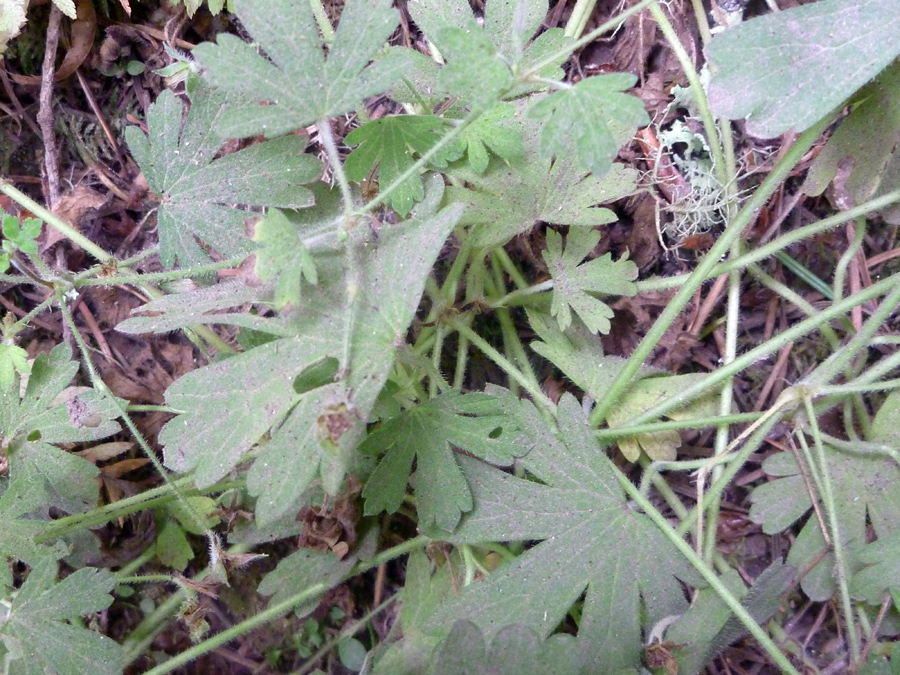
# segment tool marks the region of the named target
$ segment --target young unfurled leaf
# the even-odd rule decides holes
[[[599,177],[609,170],[621,144],[621,127],[629,127],[629,137],[637,127],[647,125],[650,121],[640,99],[621,92],[635,85],[636,77],[629,74],[615,73],[587,78],[570,87],[559,90],[533,104],[529,113],[535,117],[547,120],[541,133],[541,149],[548,156],[555,156],[569,162],[573,156],[581,166]]]
[[[511,420],[506,417],[496,397],[476,393],[465,395],[450,393],[427,401],[391,420],[369,435],[359,449],[366,454],[386,453],[366,484],[363,494],[366,501],[365,514],[370,515],[384,511],[394,513],[402,502],[414,457],[417,465],[415,484],[420,526],[434,526],[452,532],[462,514],[472,509],[472,498],[469,488],[459,469],[452,446],[456,446],[494,464],[509,465],[515,457],[526,453],[528,449]]]
[[[229,105],[226,97],[200,80],[193,82],[189,88],[192,104],[182,129],[183,103],[169,90],[164,91],[151,108],[148,117],[149,140],[136,126],[125,129],[128,145],[153,191],[161,198],[158,214],[160,257],[166,268],[178,263],[183,267],[209,262],[209,248],[227,257],[251,253],[252,245],[245,235],[244,220],[254,213],[231,206],[236,204],[286,208],[301,208],[313,205],[313,194],[301,185],[317,180],[322,166],[313,156],[303,153],[306,144],[300,137],[290,136],[256,145],[214,160],[215,155],[225,140],[215,132],[215,122]]]
[[[554,281],[551,315],[556,316],[562,331],[571,324],[571,310],[575,311],[592,332],[608,333],[610,326],[609,320],[614,313],[606,304],[588,293],[599,293],[621,295],[633,295],[637,292],[633,281],[637,278],[638,270],[635,264],[624,257],[613,263],[611,253],[585,263],[580,263],[594,248],[600,240],[600,233],[584,228],[570,228],[564,252],[560,234],[552,230],[546,232],[547,249],[543,255]]]
[[[851,558],[851,568],[856,569],[855,552],[866,544],[868,524],[880,540],[895,536],[900,530],[900,468],[893,458],[871,453],[845,453],[825,445],[825,458],[830,470],[836,517]],[[761,523],[766,534],[773,534],[786,528],[812,508],[809,491],[792,452],[784,452],[768,457],[762,465],[766,473],[777,478],[754,489],[751,495],[752,507],[749,515],[754,522]],[[818,601],[828,601],[836,590],[833,553],[827,552],[821,561],[818,556],[826,549],[818,519],[814,517],[808,519],[790,550],[786,562],[804,571],[816,560],[820,561],[804,576],[801,585],[809,597]],[[885,401],[873,421],[871,442],[896,448],[897,431],[900,426],[900,392],[895,390]]]
[[[778,136],[792,128],[799,133],[813,125],[892,62],[900,52],[900,43],[894,38],[900,31],[900,16],[895,3],[878,0],[824,0],[795,7],[746,21],[714,38],[707,49],[713,77],[708,87],[709,103],[716,113],[732,119],[747,118],[747,130],[754,135],[768,138]]]
[[[114,675],[122,672],[122,655],[120,645],[110,638],[72,622],[87,614],[104,610],[114,601],[110,593],[116,585],[116,577],[108,571],[91,568],[80,569],[56,584],[57,564],[52,560],[45,560],[34,565],[8,610],[6,621],[0,627],[0,640],[5,644],[10,658],[8,675],[41,675],[45,673],[89,673],[101,675]]]
[[[677,578],[692,584],[700,581],[688,563],[652,522],[630,505],[616,478],[613,464],[600,448],[577,400],[565,393],[556,412],[562,441],[553,436],[533,405],[523,401],[510,411],[521,428],[531,432],[534,449],[519,461],[539,482],[520,479],[470,458],[457,458],[472,490],[475,505],[452,535],[441,531],[439,536],[458,545],[488,541],[541,541],[482,580],[471,583],[437,609],[425,628],[446,631],[460,618],[476,623],[489,641],[513,618],[537,631],[542,639],[555,631],[574,603],[583,597],[578,639],[586,663],[602,664],[605,673],[640,665],[644,631],[664,618],[684,612],[688,604]]]
[[[260,280],[267,282],[276,280],[274,303],[275,308],[280,310],[288,306],[296,306],[300,303],[303,279],[313,286],[317,284],[317,274],[314,260],[304,244],[297,227],[279,209],[270,209],[264,218],[256,224],[252,239],[263,246],[255,253],[255,271]]]
[[[32,255],[39,253],[36,239],[40,234],[43,223],[39,218],[25,218],[20,224],[18,216],[4,214],[2,218],[3,249],[9,253],[17,249]]]
[[[367,123],[348,134],[345,139],[347,146],[359,145],[346,159],[344,167],[349,180],[362,181],[373,166],[378,165],[380,187],[388,187],[404,172],[415,163],[414,153],[420,156],[429,150],[441,137],[434,132],[444,127],[441,119],[434,116],[403,116],[383,117]],[[390,205],[404,218],[416,202],[425,197],[421,175],[412,175],[391,194]]]
[[[325,59],[322,41],[309,3],[305,0],[238,0],[236,10],[243,24],[268,55],[268,59],[258,53],[256,47],[228,34],[219,34],[218,45],[203,43],[192,52],[204,67],[211,82],[226,91],[246,97],[244,107],[231,109],[222,128],[231,136],[249,136],[261,133],[273,137],[307,126],[322,119],[352,111],[367,97],[381,93],[403,74],[408,62],[398,51],[372,62],[399,22],[399,13],[391,7],[391,0],[349,0],[344,6],[337,31]]]
[[[529,230],[537,220],[563,225],[594,225],[612,222],[616,219],[615,213],[597,204],[629,195],[636,189],[636,172],[617,163],[604,177],[594,176],[579,168],[575,162],[550,160],[537,150],[539,125],[533,121],[516,119],[502,125],[522,132],[525,150],[522,158],[508,161],[490,160],[487,170],[481,175],[468,166],[452,165],[446,172],[474,188],[451,187],[447,189],[447,201],[458,201],[467,205],[461,224],[474,225],[471,232],[473,246],[486,249],[504,244],[515,235]]]
[[[525,71],[552,54],[559,52],[572,39],[565,37],[563,29],[552,29],[544,32],[528,44],[547,15],[548,5],[546,0],[497,1],[486,5],[483,30],[474,23],[470,4],[459,0],[414,0],[407,5],[415,22],[448,60],[439,78],[448,93],[461,96],[468,103],[487,105],[503,91],[504,98],[510,99],[547,87],[546,80],[561,79],[563,74],[560,66],[567,56],[562,56],[540,69],[535,75],[545,81],[525,82],[510,88],[512,74]]]

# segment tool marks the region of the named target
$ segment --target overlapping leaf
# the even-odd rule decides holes
[[[823,0],[756,18],[726,31],[712,40],[707,50],[713,76],[708,88],[710,105],[717,114],[734,119],[746,118],[748,132],[761,137],[775,137],[791,129],[800,133],[822,118],[887,66],[900,52],[900,44],[895,38],[900,28],[900,17],[895,4],[876,0]]]
[[[461,514],[470,511],[473,505],[471,493],[461,473],[451,446],[455,446],[493,464],[510,465],[515,457],[525,454],[530,449],[524,437],[518,434],[513,420],[506,415],[499,399],[489,395],[476,393],[465,395],[450,393],[427,401],[391,420],[369,435],[359,450],[369,454],[386,453],[366,484],[363,495],[366,500],[365,513],[371,515],[384,511],[394,513],[402,502],[414,457],[417,465],[415,485],[420,526],[434,525],[443,530],[452,531],[459,521]]]
[[[569,161],[574,157],[579,165],[600,177],[609,170],[621,144],[622,127],[629,128],[632,134],[637,127],[648,125],[650,121],[641,100],[636,97],[621,93],[636,84],[636,77],[630,74],[616,73],[585,78],[573,86],[555,92],[532,105],[529,113],[539,119],[547,120],[541,132],[541,149],[547,156]]]
[[[277,340],[227,360],[215,363],[186,375],[169,388],[166,401],[184,413],[168,424],[161,433],[167,466],[180,471],[196,470],[195,479],[200,485],[210,485],[228,473],[250,447],[272,428],[271,436],[248,474],[249,491],[258,497],[256,515],[262,524],[273,521],[293,506],[317,474],[330,492],[337,490],[363,429],[363,424],[391,368],[394,350],[414,316],[427,276],[445,240],[461,215],[459,206],[435,212],[441,196],[440,181],[432,178],[425,198],[408,222],[382,229],[377,245],[370,241],[365,249],[359,244],[360,269],[354,270],[356,295],[352,304],[347,295],[348,274],[341,256],[325,256],[317,260],[320,280],[296,312],[272,320],[273,331],[282,336],[292,330],[293,336]],[[327,358],[341,359],[349,342],[351,359],[344,380],[298,394],[293,382],[302,372]],[[365,228],[357,228],[352,236],[365,236]],[[269,328],[263,319],[254,327]],[[231,411],[223,421],[221,410]],[[238,321],[224,316],[224,322]]]
[[[291,136],[260,144],[214,160],[215,155],[225,140],[215,132],[216,121],[229,106],[226,95],[211,89],[202,80],[195,81],[190,91],[192,104],[182,129],[183,103],[168,89],[160,95],[148,114],[149,139],[135,126],[125,130],[128,144],[150,187],[161,199],[158,215],[160,258],[168,268],[177,262],[183,267],[209,262],[208,247],[227,257],[252,252],[252,246],[245,234],[243,221],[252,213],[230,206],[237,204],[299,209],[314,203],[312,193],[301,185],[317,180],[322,170],[317,159],[303,153],[305,142],[299,137]]]
[[[561,234],[549,229],[546,234],[547,249],[543,255],[554,281],[551,314],[557,318],[561,330],[565,330],[572,322],[572,311],[576,312],[591,332],[609,333],[610,327],[609,319],[613,316],[612,309],[590,293],[598,293],[609,295],[633,295],[637,292],[634,282],[638,274],[637,266],[625,256],[614,262],[609,253],[588,262],[581,262],[599,244],[600,232],[583,228],[571,228],[563,251]]]
[[[461,223],[472,225],[473,244],[481,248],[490,248],[503,244],[516,235],[530,229],[538,220],[561,225],[596,225],[615,221],[615,214],[599,204],[626,196],[636,189],[637,173],[616,163],[603,177],[588,174],[573,162],[565,161],[552,162],[537,150],[539,127],[533,121],[517,118],[510,123],[509,128],[522,130],[525,150],[521,159],[506,161],[492,159],[486,171],[481,175],[467,166],[452,166],[447,172],[470,185],[473,189],[452,187],[447,190],[448,201],[458,201],[468,205]]]
[[[247,98],[251,103],[229,112],[222,128],[231,136],[248,136],[262,133],[272,137],[307,126],[322,119],[352,111],[367,97],[381,93],[402,75],[408,63],[399,51],[370,63],[399,23],[399,13],[391,7],[391,0],[350,0],[344,6],[338,28],[326,58],[310,4],[305,0],[237,0],[237,13],[243,24],[269,57],[262,56],[254,46],[228,34],[219,34],[217,46],[206,42],[192,52],[205,69],[207,77],[218,87]]]
[[[304,278],[307,284],[316,285],[317,275],[314,261],[303,240],[299,230],[279,209],[270,209],[265,218],[255,225],[252,239],[262,246],[255,252],[255,271],[261,282],[275,282],[274,303],[276,309],[299,305]]]
[[[880,539],[891,537],[900,531],[900,468],[892,458],[872,453],[861,454],[841,452],[826,446],[825,451],[833,487],[835,512],[844,544],[851,553],[866,544],[867,521]],[[752,506],[750,514],[752,520],[763,525],[763,531],[770,535],[785,529],[812,508],[809,490],[792,453],[786,452],[770,456],[763,464],[764,471],[777,478],[758,487],[751,493]],[[826,548],[818,518],[810,517],[802,528],[787,558],[787,563],[805,570]],[[873,421],[871,442],[897,448],[897,431],[900,427],[900,393],[894,392],[886,400]],[[802,580],[803,590],[814,600],[825,601],[831,598],[835,590],[833,553],[828,552]],[[851,573],[858,568],[851,555]]]
[[[573,603],[585,593],[578,639],[585,658],[611,672],[639,665],[642,651],[642,626],[649,627],[665,617],[683,612],[687,605],[677,577],[690,582],[697,579],[684,559],[649,519],[630,506],[616,478],[614,468],[597,443],[578,403],[570,395],[563,395],[556,415],[564,440],[556,440],[531,404],[524,402],[509,410],[523,429],[534,430],[535,448],[521,460],[526,469],[545,484],[519,479],[474,460],[460,457],[460,464],[475,496],[475,506],[452,535],[440,534],[456,544],[490,541],[542,541],[480,582],[472,583],[436,611],[427,627],[446,630],[461,618],[473,621],[491,641],[511,617],[535,629],[542,638],[554,631]]]
[[[105,610],[112,602],[111,592],[116,584],[116,577],[108,571],[88,568],[78,570],[59,583],[55,583],[57,570],[56,561],[45,560],[34,565],[8,611],[7,621],[0,626],[0,641],[4,642],[12,658],[7,671],[9,675],[43,675],[47,673],[91,673],[115,675],[122,672],[122,658],[120,645],[110,638],[71,622],[86,614]]]
[[[434,132],[444,127],[441,119],[432,115],[410,116],[405,115],[381,118],[367,123],[346,135],[345,143],[350,146],[359,145],[346,159],[344,167],[349,180],[362,181],[373,166],[377,166],[380,184],[383,188],[388,186],[417,161],[413,154],[424,155],[441,137]],[[404,218],[415,203],[424,197],[424,186],[420,175],[413,175],[403,182],[390,196],[390,205]]]

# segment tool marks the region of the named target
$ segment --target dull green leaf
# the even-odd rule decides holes
[[[288,306],[298,306],[301,300],[303,278],[309,284],[315,286],[317,282],[317,274],[314,260],[303,242],[301,231],[279,209],[270,209],[262,220],[256,224],[252,239],[262,246],[255,252],[255,272],[262,282],[275,282],[274,303],[275,308],[281,310]]]
[[[373,167],[377,166],[380,184],[385,187],[390,185],[416,161],[414,154],[423,155],[440,139],[440,134],[433,133],[443,127],[443,120],[433,115],[412,116],[408,114],[382,118],[364,124],[346,136],[345,143],[350,146],[359,145],[345,160],[344,168],[349,180],[362,181]],[[421,175],[412,175],[390,195],[390,204],[402,217],[406,217],[415,203],[424,198],[424,188]]]
[[[30,371],[30,366],[27,360],[28,356],[26,351],[19,346],[3,341],[0,345],[0,392],[6,392],[12,389],[15,379],[15,375],[16,371],[23,375],[27,375]]]
[[[703,373],[645,378],[633,384],[618,404],[608,415],[607,422],[611,428],[626,425],[628,421],[705,378]],[[631,438],[623,438],[618,441],[619,450],[630,462],[635,462],[639,459],[642,449],[652,461],[672,461],[676,459],[677,450],[681,445],[681,435],[676,431],[664,431],[638,435]],[[711,417],[717,414],[718,395],[715,391],[707,395],[693,400],[685,406],[669,412],[664,416],[674,420],[685,420],[694,417]]]
[[[295,135],[252,146],[217,159],[213,158],[225,140],[214,131],[217,121],[229,105],[226,95],[213,90],[202,80],[196,80],[189,88],[192,105],[183,125],[183,103],[170,90],[164,91],[151,108],[148,117],[149,140],[136,126],[125,129],[128,144],[150,187],[161,199],[158,214],[160,258],[167,268],[177,264],[183,267],[209,262],[209,247],[226,258],[251,253],[252,245],[246,236],[244,221],[254,213],[232,205],[300,208],[313,205],[313,194],[301,185],[316,180],[321,172],[321,164],[312,156],[304,153],[305,141]]]
[[[719,652],[748,633],[746,628],[735,618],[719,596],[712,589],[706,588],[699,591],[689,610],[670,626],[665,634],[665,640],[680,646],[675,652],[678,662],[680,675],[695,675],[703,670]],[[758,623],[763,625],[775,614],[782,602],[782,594],[788,590],[796,578],[796,569],[777,560],[762,572],[748,590],[737,571],[729,569],[720,578],[723,584],[741,603]]]
[[[403,501],[414,457],[416,461],[415,493],[420,526],[427,527],[433,524],[442,530],[453,531],[461,515],[473,508],[472,497],[451,446],[455,446],[494,464],[509,466],[514,458],[529,451],[512,420],[508,418],[495,397],[478,393],[463,395],[453,392],[429,400],[388,421],[368,436],[360,447],[360,452],[367,454],[386,453],[363,489],[366,516],[384,511],[394,513]]]
[[[243,107],[235,107],[227,113],[222,128],[227,135],[244,137],[262,133],[269,137],[277,136],[309,125],[325,118],[353,111],[367,97],[381,93],[402,75],[408,63],[400,51],[372,61],[399,23],[399,13],[391,7],[391,0],[349,0],[344,6],[334,40],[329,46],[327,61],[310,5],[306,0],[236,0],[236,10],[243,24],[269,58],[262,56],[254,46],[232,35],[219,34],[217,45],[206,43],[199,45],[192,53],[206,69],[206,75],[215,86],[246,98]]]
[[[524,140],[521,130],[504,126],[501,121],[515,116],[515,107],[507,103],[499,103],[467,127],[460,136],[454,154],[446,158],[451,161],[464,151],[472,170],[478,174],[483,174],[487,168],[490,160],[489,151],[499,158],[507,162],[515,161],[524,155]]]
[[[508,162],[492,159],[484,173],[480,174],[465,165],[452,165],[446,172],[473,188],[449,187],[446,192],[448,201],[458,201],[468,206],[460,223],[473,226],[471,236],[476,247],[486,249],[504,244],[517,234],[527,231],[539,220],[560,225],[596,225],[616,221],[615,213],[597,204],[627,196],[636,190],[637,173],[616,163],[604,177],[592,176],[569,161],[553,162],[540,154],[537,148],[539,125],[529,120],[522,120],[517,116],[507,127],[522,132],[525,150],[521,159],[512,159]]]
[[[6,621],[0,628],[0,638],[12,657],[8,671],[9,675],[43,675],[47,673],[91,673],[115,675],[122,672],[122,655],[120,645],[110,638],[71,622],[86,614],[105,610],[114,601],[110,593],[116,585],[116,577],[105,569],[81,568],[56,584],[57,566],[54,560],[43,560],[32,567],[27,579],[13,601]]]
[[[461,214],[458,205],[436,211],[443,190],[439,177],[432,177],[424,199],[407,222],[382,228],[377,244],[352,241],[361,266],[353,272],[356,295],[352,306],[348,303],[346,257],[331,255],[317,258],[318,280],[296,311],[270,319],[255,316],[252,327],[286,337],[187,374],[167,390],[167,403],[184,412],[166,425],[160,434],[167,466],[179,471],[195,470],[195,482],[207,487],[226,475],[267,431],[272,434],[248,473],[248,489],[257,498],[256,517],[263,526],[291,509],[317,474],[329,493],[337,491],[364,429],[364,423],[390,371],[399,336],[404,335],[418,307],[426,279],[443,244]],[[295,378],[308,368],[328,358],[343,359],[347,343],[350,347],[350,364],[340,363],[347,372],[342,380],[299,394],[294,388]],[[243,314],[210,316],[224,323],[241,322]],[[367,228],[357,227],[351,236],[366,236]],[[232,411],[223,421],[221,410]]]
[[[825,446],[825,455],[831,475],[835,504],[835,514],[850,557],[850,573],[857,571],[856,552],[865,545],[869,523],[879,539],[890,537],[900,530],[900,468],[893,459],[875,454],[850,454]],[[792,453],[786,452],[769,457],[762,467],[779,477],[754,489],[751,495],[752,507],[749,515],[754,522],[763,524],[763,529],[767,534],[781,531],[812,508],[808,489]],[[810,517],[802,528],[787,557],[787,563],[804,571],[826,548],[817,517]],[[900,392],[895,390],[885,401],[873,421],[870,441],[896,447],[898,430],[900,426]],[[801,587],[814,600],[825,601],[831,598],[835,590],[833,553],[827,552],[802,580]]]
[[[817,195],[823,193],[830,182],[834,185],[830,198],[836,208],[847,209],[897,188],[896,174],[900,169],[900,153],[896,152],[900,136],[900,63],[895,63],[884,71],[877,79],[860,90],[855,97],[858,103],[828,141],[809,170],[803,189],[806,194]],[[889,210],[893,223],[899,214],[896,206]]]
[[[475,497],[475,506],[453,534],[439,536],[457,544],[491,541],[541,541],[482,580],[471,584],[437,610],[427,626],[433,630],[448,630],[460,618],[474,622],[491,641],[511,617],[535,629],[543,639],[556,629],[572,605],[584,594],[578,640],[587,663],[601,663],[608,672],[640,665],[643,631],[667,616],[682,613],[688,606],[677,578],[690,582],[698,581],[690,566],[650,520],[630,506],[616,478],[615,469],[597,443],[583,411],[572,395],[564,394],[556,414],[562,441],[545,432],[536,437],[534,449],[519,461],[541,483],[520,479],[464,456],[458,459]],[[522,402],[516,414],[522,428],[531,430],[540,418],[532,404]]]
[[[581,167],[600,177],[609,170],[621,144],[621,134],[615,127],[629,126],[631,135],[637,127],[648,125],[650,121],[640,99],[622,92],[636,84],[636,76],[629,74],[615,73],[585,78],[573,86],[567,86],[532,104],[529,113],[535,118],[547,120],[541,132],[541,149],[547,157],[557,157],[566,162],[574,158]]]
[[[551,314],[557,318],[561,331],[571,326],[573,309],[592,332],[608,333],[613,312],[610,307],[589,293],[597,293],[633,296],[636,292],[634,281],[638,275],[638,267],[625,256],[614,262],[610,253],[586,262],[580,262],[593,251],[601,237],[599,231],[583,228],[570,228],[563,252],[561,235],[555,231],[548,229],[546,233],[547,250],[542,253],[554,282]]]
[[[707,48],[712,76],[708,89],[709,104],[717,114],[733,119],[747,118],[747,131],[756,136],[769,138],[778,136],[791,129],[799,133],[816,123],[882,70],[900,54],[900,43],[894,38],[900,30],[900,16],[894,3],[877,0],[823,0],[749,20],[716,36]]]

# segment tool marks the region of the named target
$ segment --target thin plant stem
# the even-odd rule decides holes
[[[333,42],[335,33],[328,17],[325,9],[321,0],[309,0],[312,11],[325,44],[329,45]]]
[[[722,235],[709,250],[689,278],[664,309],[608,388],[607,393],[592,412],[591,423],[597,425],[606,418],[610,410],[622,397],[632,380],[659,342],[665,332],[693,296],[696,289],[714,268],[721,256],[725,254],[744,229],[755,217],[756,209],[762,208],[774,192],[819,136],[830,121],[830,115],[805,132],[799,137],[726,228]]]
[[[838,299],[843,298],[844,282],[846,271],[853,258],[862,245],[865,234],[865,218],[859,216],[856,220],[854,236],[847,249],[842,255],[838,261],[835,270],[833,286],[833,298]]]
[[[128,429],[161,478],[171,487],[172,491],[200,530],[211,540],[215,536],[203,516],[172,481],[169,474],[132,420],[125,408],[97,374],[92,362],[88,348],[63,297],[59,297],[59,304],[64,321],[68,324],[81,353],[83,363],[88,371],[92,384],[97,391],[106,396],[111,403],[117,410],[121,419]]]
[[[762,344],[736,358],[732,363],[724,365],[699,382],[674,395],[628,421],[629,426],[653,421],[670,411],[684,405],[695,398],[711,390],[753,363],[777,351],[789,343],[802,337],[822,324],[841,316],[854,307],[878,296],[884,292],[893,289],[896,294],[900,289],[892,276],[866,288],[839,303],[834,304],[817,314],[796,324]]]
[[[318,582],[278,603],[274,604],[258,614],[237,624],[226,630],[179,654],[162,664],[145,672],[144,675],[163,675],[191,662],[191,661],[236,638],[283,615],[298,606],[315,598],[337,584],[326,582]],[[422,548],[432,540],[420,535],[397,546],[377,554],[370,559],[358,564],[339,579],[343,581],[417,549]]]
[[[587,23],[596,6],[597,0],[577,0],[565,28],[565,37],[578,39],[583,33]]]
[[[350,227],[352,221],[349,217],[355,208],[354,198],[346,175],[344,170],[328,118],[318,120],[316,127],[319,138],[326,151],[335,178],[339,186],[342,196],[344,207],[345,219],[344,226],[345,230]]]
[[[724,585],[714,570],[695,554],[688,543],[673,529],[665,518],[623,473],[607,458],[608,463],[620,485],[641,510],[648,516],[667,539],[679,550],[742,624],[783,671],[795,675],[800,675],[784,654],[738,600]]]
[[[804,403],[814,442],[821,482],[821,497],[828,521],[831,536],[840,601],[846,625],[847,635],[850,647],[851,661],[854,665],[858,663],[860,653],[859,638],[855,624],[853,606],[850,597],[848,579],[848,562],[845,554],[831,476],[821,436],[819,432],[815,410],[813,409],[811,397],[805,396]]]
[[[68,239],[79,246],[103,264],[116,259],[114,257],[63,220],[4,180],[0,179],[0,191],[7,195],[20,205],[24,207]]]
[[[790,231],[764,245],[745,252],[738,258],[714,266],[704,278],[704,280],[714,278],[733,270],[746,267],[750,264],[775,255],[779,251],[795,243],[815,236],[856,218],[887,207],[900,200],[900,188],[864,203],[854,208],[843,211],[814,223]],[[683,286],[692,275],[678,275],[670,277],[653,278],[636,282],[638,293]]]
[[[534,402],[546,410],[551,411],[555,409],[554,404],[541,390],[537,382],[530,379],[517,368],[504,356],[488,343],[484,339],[457,317],[449,319],[449,324],[461,335],[466,337],[470,343],[478,349],[503,370],[510,378],[518,383],[531,397]]]
[[[76,287],[120,285],[118,284],[155,283],[173,281],[186,278],[199,277],[213,274],[222,269],[231,269],[236,267],[243,261],[245,257],[238,257],[219,262],[202,265],[186,269],[173,270],[165,272],[119,275],[82,279],[77,279],[72,283]]]
[[[604,444],[615,441],[620,438],[633,436],[639,434],[652,433],[662,431],[691,429],[698,430],[703,428],[714,427],[724,424],[731,425],[757,421],[765,413],[757,412],[730,414],[725,416],[701,417],[682,420],[669,420],[632,426],[613,427],[595,430],[594,434],[598,441]]]

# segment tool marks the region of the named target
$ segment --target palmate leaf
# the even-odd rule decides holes
[[[588,262],[581,262],[600,241],[600,232],[581,228],[571,228],[567,237],[564,251],[562,247],[562,236],[549,228],[546,234],[547,249],[543,255],[554,281],[551,314],[557,318],[561,330],[568,328],[572,320],[571,311],[575,311],[592,332],[608,333],[610,329],[609,319],[613,316],[612,308],[588,293],[597,293],[633,296],[636,292],[634,281],[638,275],[638,267],[625,256],[614,262],[609,253]]]
[[[849,554],[851,573],[859,567],[854,555],[866,542],[868,522],[880,540],[895,536],[900,530],[900,468],[893,458],[876,454],[847,453],[825,446],[825,457],[830,471],[837,519],[842,537]],[[751,494],[752,507],[749,515],[754,522],[761,523],[766,534],[773,534],[787,528],[811,509],[812,505],[806,483],[791,452],[784,452],[768,457],[762,468],[776,479],[757,487]],[[826,549],[818,519],[811,516],[802,528],[787,557],[787,563],[805,571]],[[894,391],[885,401],[872,423],[871,443],[897,448],[900,425],[900,392]],[[804,592],[817,602],[831,599],[835,590],[833,553],[828,552],[804,577],[801,583]]]
[[[492,159],[483,175],[461,163],[453,164],[446,173],[470,185],[473,189],[450,187],[446,192],[448,202],[457,201],[467,205],[461,224],[472,225],[472,242],[476,247],[485,249],[504,244],[516,235],[529,230],[538,220],[561,225],[596,225],[616,221],[613,211],[597,205],[632,194],[636,188],[636,172],[617,163],[602,177],[590,175],[573,162],[565,161],[552,162],[537,149],[539,126],[533,120],[522,120],[520,116],[510,122],[508,128],[522,132],[525,148],[522,158],[507,161]]]
[[[457,158],[461,151],[465,152],[471,169],[477,174],[483,174],[488,166],[490,158],[489,151],[497,157],[507,162],[521,159],[524,153],[524,141],[522,131],[514,127],[504,126],[501,122],[514,116],[516,107],[507,103],[499,103],[467,127],[460,136],[454,153],[446,158],[451,161]]]
[[[272,434],[248,473],[249,492],[258,497],[256,517],[264,525],[291,509],[314,478],[320,476],[327,491],[334,493],[339,487],[370,412],[392,366],[394,352],[414,316],[427,277],[447,236],[460,218],[460,206],[436,210],[443,190],[439,177],[431,177],[425,199],[404,224],[382,228],[377,244],[370,240],[365,248],[358,243],[361,269],[356,270],[354,303],[348,302],[345,257],[332,255],[317,258],[318,281],[297,311],[269,320],[253,316],[253,327],[284,337],[229,359],[198,369],[178,380],[167,392],[168,404],[186,412],[168,423],[160,434],[167,466],[180,471],[194,470],[197,484],[207,486],[224,477],[268,430]],[[342,359],[349,341],[350,360],[343,380],[300,393],[294,387],[298,376],[329,358]],[[205,317],[207,322],[239,323],[245,318],[237,314]],[[364,236],[366,228],[358,226],[350,236]],[[232,411],[223,421],[221,410]]]
[[[420,526],[434,526],[449,532],[455,528],[462,513],[470,511],[473,505],[471,494],[450,445],[458,447],[493,464],[509,466],[515,457],[525,454],[530,448],[502,407],[499,398],[490,395],[477,393],[463,395],[455,392],[431,399],[390,420],[368,436],[360,448],[360,452],[371,454],[386,453],[363,489],[366,516],[384,511],[394,513],[402,503],[414,457],[417,463],[415,486]]]
[[[708,90],[710,105],[717,114],[733,119],[746,118],[748,132],[761,137],[775,137],[791,129],[799,133],[813,125],[892,62],[900,52],[900,44],[895,38],[900,28],[900,15],[895,4],[876,0],[823,0],[752,19],[726,31],[714,38],[707,49],[712,77]]]
[[[513,73],[526,70],[572,41],[566,38],[562,29],[550,29],[531,41],[547,14],[549,3],[545,0],[496,0],[486,5],[483,30],[475,21],[470,5],[462,0],[412,0],[407,7],[416,23],[436,46],[447,61],[438,78],[438,88],[448,95],[458,96],[468,104],[488,107],[501,96],[510,99],[547,87],[545,83],[529,83],[511,87]],[[560,65],[565,60],[564,56],[538,70],[537,76],[543,80],[560,79],[563,75]]]
[[[184,267],[209,262],[208,247],[227,257],[251,253],[253,246],[245,234],[244,221],[252,212],[234,208],[233,204],[300,209],[313,204],[313,194],[301,185],[318,179],[322,166],[314,157],[303,153],[305,142],[300,137],[292,136],[256,145],[215,160],[214,156],[225,140],[215,132],[216,122],[230,105],[225,95],[212,89],[202,80],[193,80],[189,89],[192,105],[182,127],[183,107],[182,101],[167,89],[160,95],[148,114],[149,139],[136,127],[125,129],[128,144],[150,187],[161,199],[158,216],[160,259],[167,268],[177,263]]]
[[[113,675],[122,672],[122,657],[120,645],[110,638],[70,622],[86,614],[104,610],[112,603],[111,592],[116,584],[116,577],[106,570],[84,568],[76,571],[61,582],[55,583],[57,566],[54,560],[43,560],[32,567],[27,579],[13,601],[6,621],[0,628],[0,637],[12,658],[6,671],[10,675],[44,675],[48,673],[92,673]]]
[[[586,663],[603,664],[604,673],[639,665],[642,651],[642,630],[669,616],[682,613],[688,607],[677,578],[695,584],[699,579],[681,555],[648,518],[632,509],[616,479],[614,467],[598,445],[578,402],[567,393],[560,401],[556,418],[564,440],[555,439],[532,404],[523,401],[510,411],[521,427],[534,435],[534,449],[520,461],[542,484],[516,478],[471,458],[458,458],[475,498],[475,506],[452,535],[430,531],[454,543],[465,544],[488,541],[542,541],[484,579],[471,584],[437,610],[426,627],[434,631],[447,631],[459,619],[471,620],[483,631],[486,640],[492,640],[512,618],[536,630],[543,639],[555,630],[573,604],[585,593],[578,639]]]
[[[413,152],[420,156],[427,152],[441,137],[434,132],[443,127],[443,121],[438,117],[429,115],[415,116],[402,115],[382,118],[367,123],[348,134],[345,139],[347,146],[359,145],[345,160],[344,168],[349,180],[362,181],[373,166],[378,166],[379,183],[385,187],[392,184],[404,172],[416,162]],[[415,203],[424,197],[424,188],[421,176],[413,174],[390,195],[390,204],[402,217],[406,217]]]
[[[399,23],[399,13],[391,7],[391,0],[350,0],[344,6],[334,40],[330,46],[327,60],[310,5],[306,0],[236,0],[237,13],[247,30],[265,51],[269,59],[258,53],[256,47],[228,34],[219,34],[218,45],[203,43],[192,52],[204,67],[211,82],[226,91],[246,97],[250,104],[229,111],[222,128],[229,135],[243,137],[262,133],[272,137],[307,126],[322,119],[352,111],[367,97],[381,93],[403,74],[408,62],[399,51],[370,63]]]
[[[630,74],[615,73],[585,78],[573,86],[559,90],[533,104],[529,114],[539,119],[547,119],[541,134],[541,149],[549,157],[555,156],[569,161],[573,156],[579,165],[600,177],[609,170],[621,144],[615,127],[627,127],[632,129],[649,124],[650,120],[640,99],[621,92],[635,85],[636,77]]]

